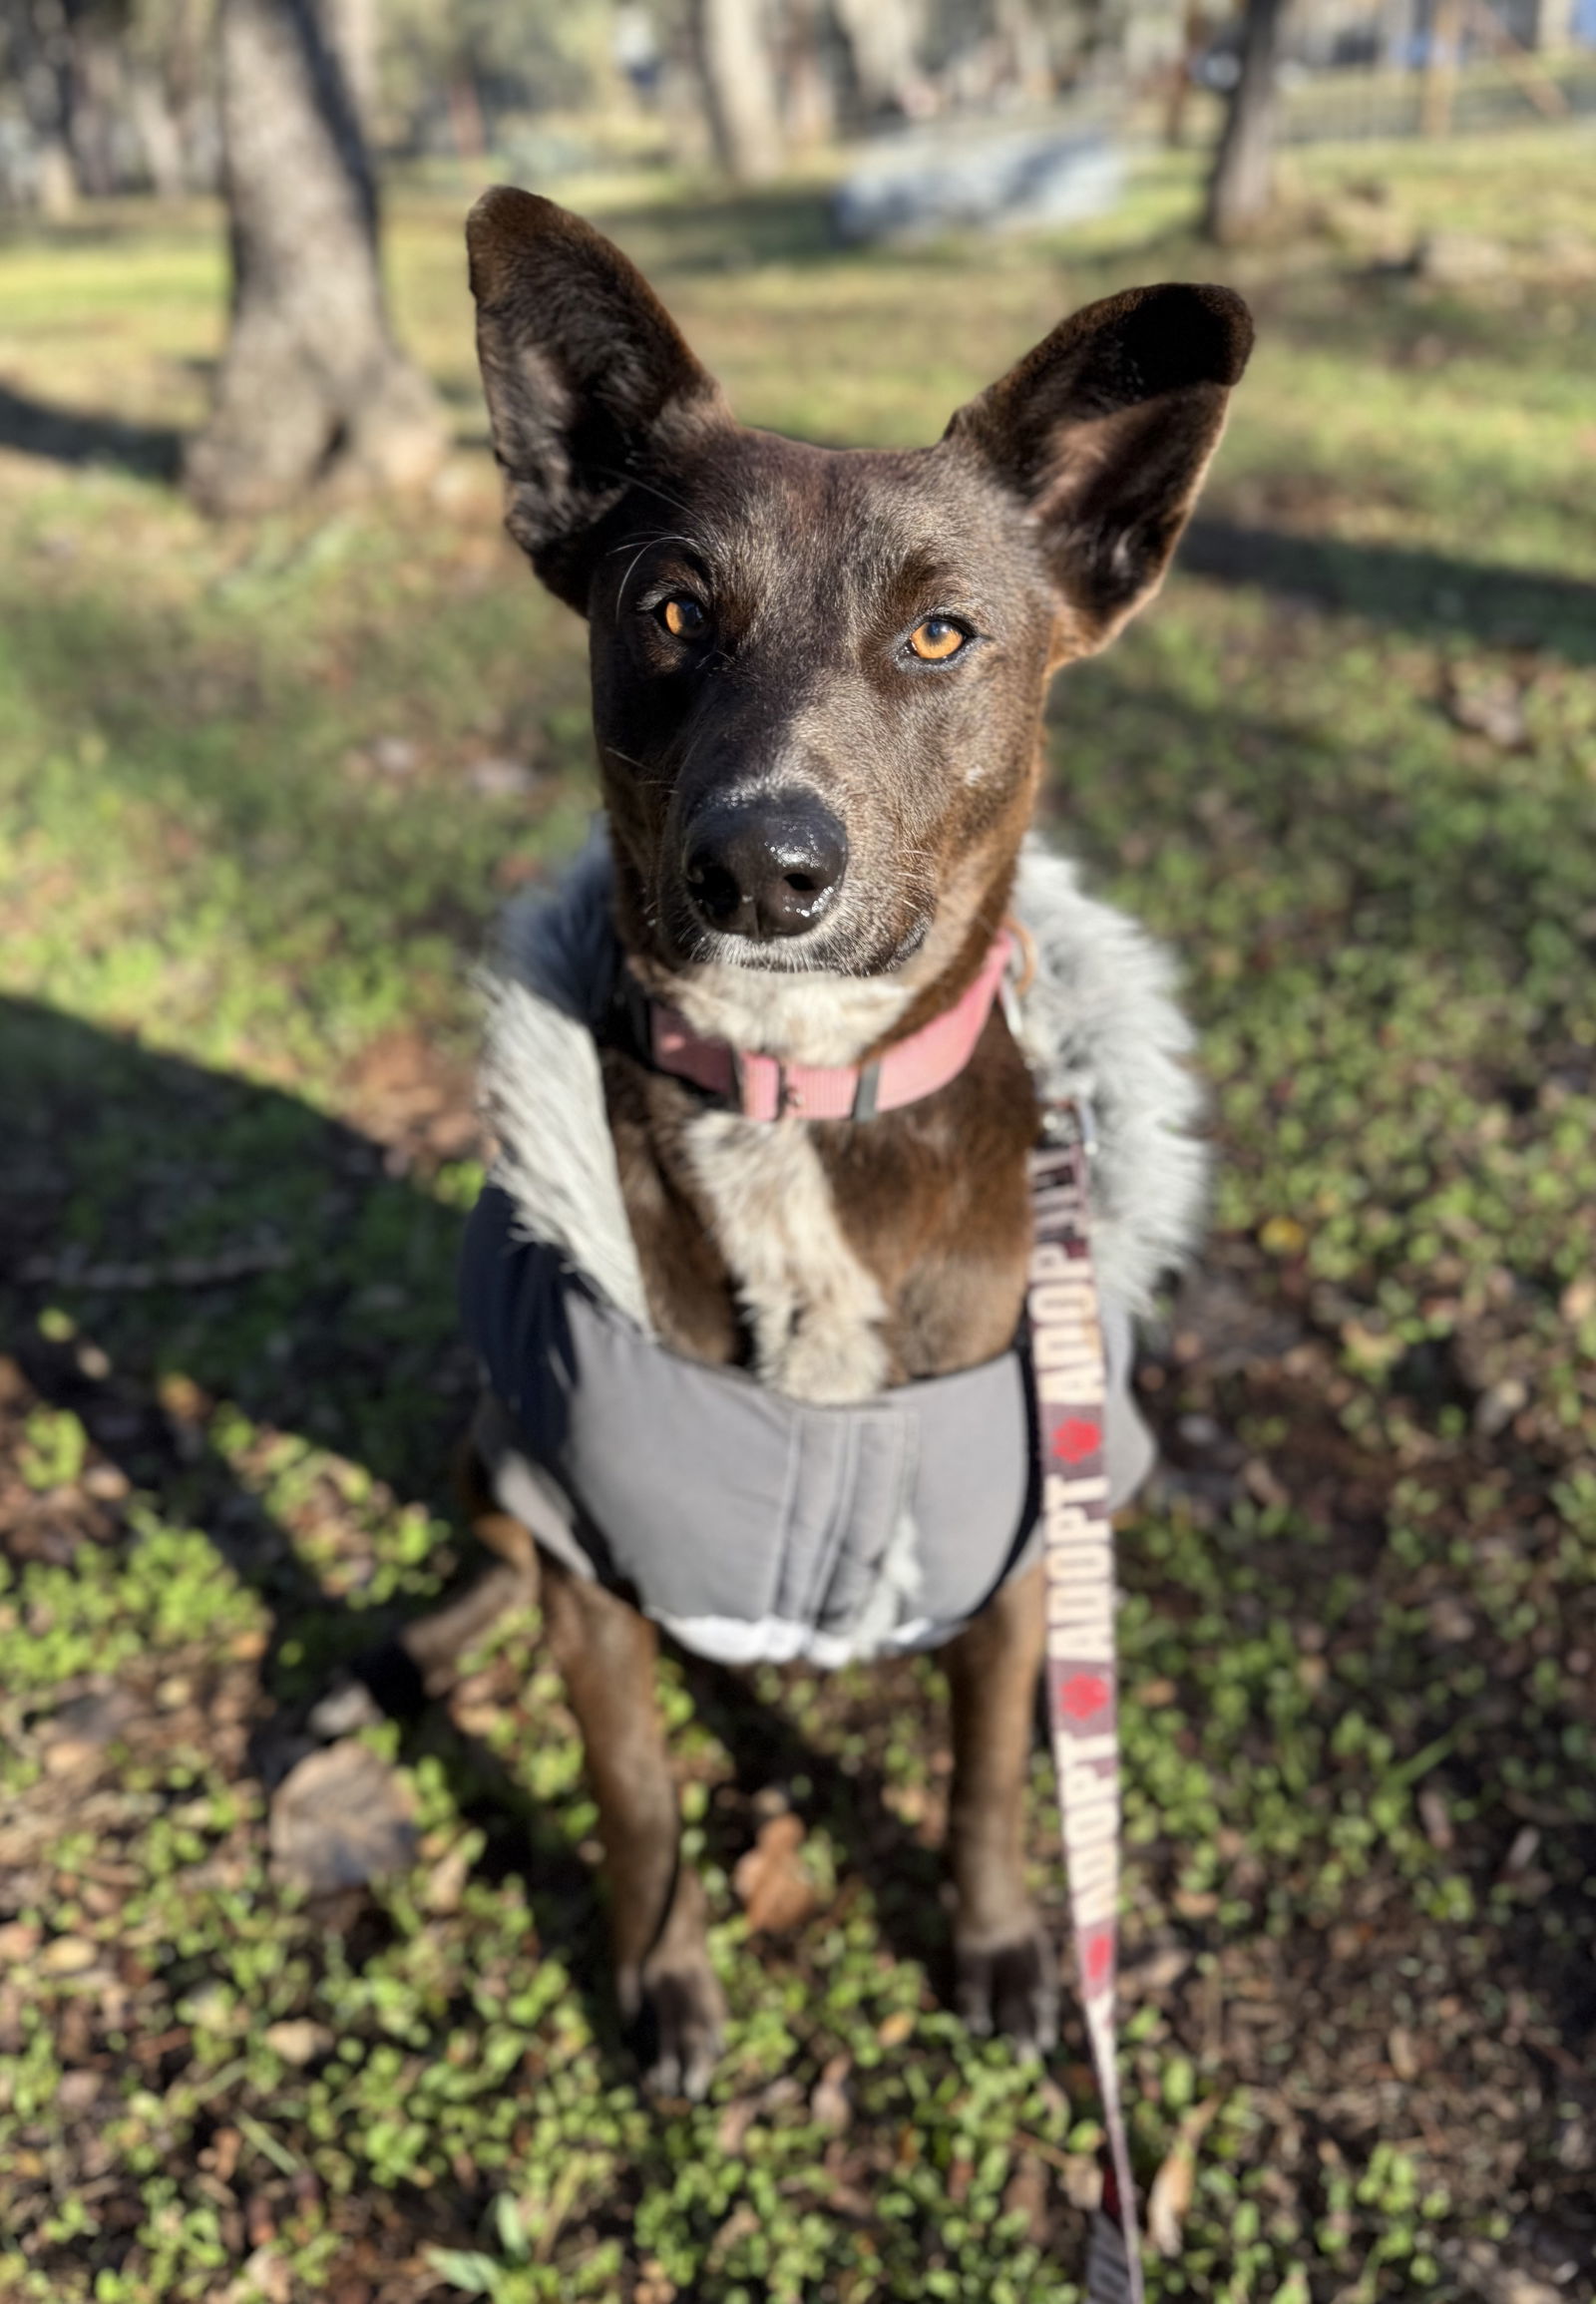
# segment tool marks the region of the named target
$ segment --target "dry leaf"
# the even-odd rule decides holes
[[[1165,1947],[1152,1952],[1127,1967],[1120,1975],[1120,1991],[1126,1997],[1155,1998],[1167,1993],[1194,1964],[1196,1955],[1183,1947]]]
[[[413,1861],[415,1838],[410,1797],[391,1767],[367,1747],[350,1739],[309,1754],[290,1771],[272,1798],[269,1833],[273,1868],[278,1878],[317,1893],[358,1886],[367,1881],[405,1868]]]
[[[1437,1786],[1424,1786],[1417,1795],[1417,1808],[1424,1831],[1432,1847],[1443,1854],[1454,1846],[1455,1836],[1445,1795]]]
[[[334,2035],[325,2027],[306,2019],[287,2019],[267,2027],[262,2036],[266,2045],[285,2062],[296,2067],[302,2067],[329,2053],[335,2044]]]
[[[1504,1862],[1503,1873],[1510,1877],[1526,1872],[1539,1848],[1541,1837],[1540,1829],[1531,1823],[1521,1827],[1514,1837]]]
[[[752,2099],[743,2098],[732,2101],[725,2109],[718,2123],[716,2136],[717,2146],[723,2155],[734,2158],[739,2154],[748,2130],[758,2115],[758,2107]]]
[[[1392,2027],[1388,2039],[1388,2057],[1393,2070],[1399,2082],[1410,2083],[1417,2078],[1418,2064],[1411,2034],[1400,2025]]]
[[[1495,673],[1457,667],[1449,671],[1445,686],[1444,708],[1453,725],[1484,737],[1498,749],[1517,752],[1531,749],[1531,738],[1525,712],[1523,686],[1509,673]]]
[[[1148,2195],[1147,2226],[1149,2236],[1161,2254],[1172,2259],[1180,2254],[1184,2218],[1190,2209],[1194,2191],[1197,2145],[1219,2107],[1217,2097],[1191,2109],[1181,2118],[1176,2140],[1154,2178]]]
[[[1559,1312],[1562,1319],[1571,1326],[1579,1326],[1596,1311],[1596,1277],[1586,1274],[1570,1282],[1564,1289],[1559,1299]]]
[[[775,1932],[792,1929],[810,1917],[819,1904],[815,1886],[797,1857],[805,1832],[799,1817],[786,1811],[761,1823],[754,1847],[741,1857],[733,1873],[733,1886],[744,1907],[750,1930]]]
[[[1025,2218],[1026,2235],[1032,2245],[1041,2245],[1047,2237],[1046,2192],[1046,2175],[1042,2162],[1034,2152],[1026,2151],[1019,2155],[1003,2191],[1001,2204],[1004,2215],[1020,2214]]]
[[[89,1940],[71,1935],[62,1935],[47,1944],[38,1959],[38,1967],[47,1974],[64,1976],[83,1973],[94,1965],[98,1957],[98,1948]]]
[[[43,1752],[44,1771],[51,1777],[61,1778],[96,1767],[104,1757],[101,1747],[86,1739],[68,1736],[50,1743]]]
[[[818,2126],[833,2133],[842,2133],[852,2122],[852,2105],[845,2083],[852,2066],[851,2056],[843,2053],[831,2058],[824,2067],[810,2099],[811,2117]]]
[[[426,1909],[435,1914],[448,1915],[459,1909],[477,1850],[477,1840],[468,1834],[447,1852],[430,1871],[424,1892]]]
[[[158,1393],[162,1406],[170,1417],[185,1423],[200,1423],[208,1415],[213,1404],[209,1397],[192,1377],[174,1370],[162,1377],[158,1386]]]
[[[1102,2203],[1102,2167],[1092,2155],[1085,2153],[1066,2154],[1062,2166],[1065,2193],[1072,2207],[1093,2214]]]
[[[1161,2254],[1172,2259],[1180,2253],[1184,2217],[1189,2211],[1194,2191],[1195,2153],[1183,2136],[1177,2140],[1154,2177],[1147,2201],[1147,2228],[1150,2239]]]

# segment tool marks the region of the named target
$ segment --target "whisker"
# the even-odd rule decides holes
[[[645,540],[636,552],[623,576],[617,594],[617,610],[623,603],[625,591],[638,563],[645,554],[659,544],[677,542],[690,546],[690,540],[683,537],[662,536]]]
[[[675,509],[691,516],[693,507],[650,482],[641,479],[634,474],[619,469],[594,465],[591,469],[601,477],[608,478],[652,495],[669,504]]]

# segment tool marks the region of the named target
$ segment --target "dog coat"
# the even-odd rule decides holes
[[[596,1037],[616,968],[606,846],[597,839],[558,885],[511,908],[489,975],[484,1099],[501,1151],[468,1228],[460,1275],[463,1318],[486,1377],[475,1440],[498,1501],[569,1567],[622,1592],[692,1651],[728,1663],[807,1658],[824,1665],[941,1644],[1037,1553],[1035,1454],[1021,1339],[995,1359],[959,1373],[914,1381],[853,1404],[821,1405],[787,1398],[742,1369],[708,1366],[668,1349],[653,1333],[606,1124]],[[1027,845],[1013,906],[1036,951],[1036,976],[1020,1002],[1021,1042],[1046,1095],[1089,1100],[1096,1121],[1093,1233],[1108,1379],[1104,1435],[1112,1504],[1125,1502],[1147,1470],[1153,1449],[1130,1398],[1131,1315],[1147,1308],[1156,1276],[1190,1249],[1202,1201],[1203,1155],[1189,1133],[1199,1099],[1184,1061],[1191,1035],[1171,997],[1165,957],[1126,917],[1080,894],[1072,866]]]

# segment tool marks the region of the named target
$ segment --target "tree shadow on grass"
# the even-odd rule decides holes
[[[845,256],[832,225],[830,196],[827,191],[777,186],[770,189],[709,197],[677,205],[625,208],[603,214],[601,228],[643,267],[663,276],[750,270],[766,264],[836,263]]]
[[[175,481],[179,473],[184,435],[174,427],[136,423],[104,413],[86,413],[41,400],[0,383],[0,447],[76,468],[99,466],[118,468],[148,480]]]
[[[1415,548],[1347,542],[1201,516],[1192,522],[1180,547],[1179,565],[1192,573],[1311,600],[1323,606],[1434,638],[1459,633],[1490,645],[1541,649],[1575,664],[1596,664],[1596,584],[1539,571],[1520,571]]]
[[[435,1605],[433,1592],[361,1606],[376,1559],[338,1557],[333,1580],[353,1583],[340,1597],[268,1502],[207,1436],[207,1402],[224,1401],[262,1429],[306,1438],[441,1518],[450,1515],[449,1459],[475,1393],[475,1367],[458,1335],[454,1283],[460,1211],[394,1170],[395,1150],[279,1091],[204,1069],[29,1001],[0,1000],[0,1069],[14,1123],[0,1186],[0,1309],[29,1382],[52,1405],[70,1410],[167,1523],[199,1528],[272,1615],[261,1686],[276,1709],[256,1752],[267,1783],[304,1751],[311,1703],[349,1666],[371,1667],[405,1622]],[[407,1730],[406,1755],[435,1754],[462,1809],[489,1832],[485,1874],[523,1874],[541,1934],[567,1963],[592,2008],[598,2037],[618,2046],[591,1875],[556,1820],[542,1813],[496,1756],[419,1699],[413,1677],[371,1668],[368,1683]],[[820,1812],[870,1886],[899,1957],[939,1959],[944,1946],[934,1858],[886,1808],[879,1777],[844,1772],[739,1679],[683,1659],[685,1683],[736,1761],[744,1787],[807,1774]],[[420,1582],[469,1586],[485,1565],[472,1543],[451,1539],[437,1547]],[[721,1812],[714,1827],[728,1865],[747,1816]],[[38,1325],[46,1306],[69,1316],[71,1335],[46,1336]]]

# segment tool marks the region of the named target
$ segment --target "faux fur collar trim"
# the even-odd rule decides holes
[[[1089,1097],[1099,1137],[1093,1174],[1094,1250],[1103,1291],[1136,1312],[1147,1312],[1160,1272],[1184,1262],[1199,1236],[1207,1158],[1192,1134],[1202,1097],[1187,1065],[1193,1034],[1173,998],[1170,960],[1137,924],[1079,890],[1076,866],[1029,840],[1021,856],[1013,910],[1035,944],[1036,975],[1020,1004],[1024,1051],[1047,1095]],[[507,909],[483,983],[488,1008],[481,1095],[501,1147],[495,1177],[514,1200],[525,1236],[559,1246],[597,1290],[645,1332],[652,1332],[635,1245],[625,1216],[594,1035],[613,974],[609,851],[601,829],[553,886],[530,892]]]

